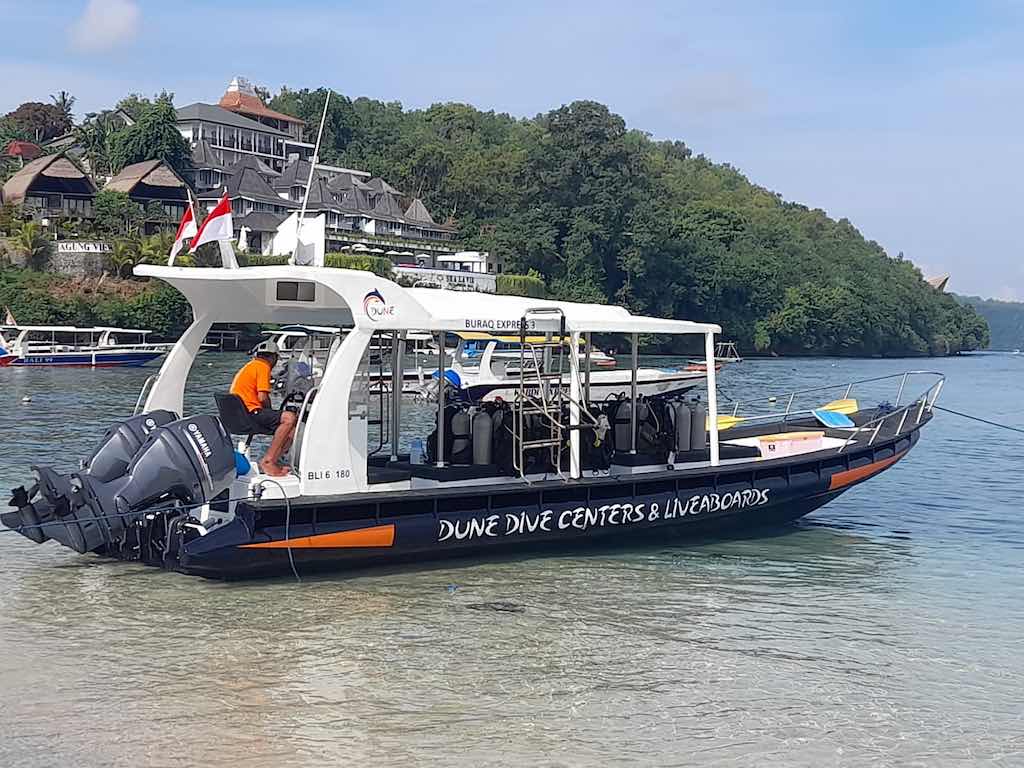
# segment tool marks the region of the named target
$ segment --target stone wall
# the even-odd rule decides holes
[[[107,267],[108,257],[110,248],[106,243],[94,241],[59,241],[50,258],[50,271],[77,277],[93,278],[101,276]]]

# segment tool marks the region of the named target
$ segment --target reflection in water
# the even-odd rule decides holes
[[[1019,565],[1023,531],[1012,490],[997,481],[1018,471],[1015,451],[975,425],[938,418],[908,460],[796,525],[735,539],[630,548],[547,551],[486,561],[470,560],[305,580],[223,584],[74,554],[0,533],[0,685],[5,693],[0,728],[0,766],[118,765],[540,764],[922,764],[1018,762],[1024,745],[1020,717],[1024,584]],[[0,422],[7,446],[0,487],[18,485],[36,460],[71,468],[109,423],[129,411],[147,371],[40,371],[0,370]],[[1013,419],[1005,399],[1020,403],[1019,372],[1002,357],[981,356],[947,361],[949,406]],[[760,385],[877,375],[906,367],[899,361],[752,361],[727,369],[723,386],[733,395]],[[210,354],[207,367],[195,373],[190,407],[207,409],[238,360]],[[415,412],[406,424],[427,424],[430,413]]]

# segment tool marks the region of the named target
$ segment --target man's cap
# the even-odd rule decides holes
[[[264,354],[271,355],[279,355],[280,350],[277,344],[272,339],[268,339],[261,342],[254,347],[251,354],[255,356],[256,355]]]

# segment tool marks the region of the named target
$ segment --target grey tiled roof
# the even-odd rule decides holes
[[[239,197],[262,202],[271,203],[286,208],[299,208],[298,204],[284,199],[277,195],[264,178],[252,167],[246,166],[229,176],[225,184],[229,197],[233,199]],[[219,199],[223,192],[224,187],[218,187],[197,195],[200,200]]]
[[[198,169],[210,169],[223,170],[224,164],[219,160],[206,140],[198,140],[192,150],[192,158],[193,166]]]
[[[219,106],[201,103],[195,103],[176,109],[178,122],[183,122],[197,120],[251,130],[255,130],[267,134],[284,138],[288,138],[288,134],[257,122]]]
[[[284,214],[278,214],[266,212],[253,212],[244,216],[233,218],[233,224],[237,230],[244,226],[248,228],[252,231],[263,232],[275,232],[279,226],[288,216]]]

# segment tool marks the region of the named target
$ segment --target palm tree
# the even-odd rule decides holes
[[[90,170],[93,174],[102,175],[109,173],[111,164],[110,157],[110,149],[112,132],[110,128],[109,121],[104,114],[100,114],[87,121],[75,129],[78,138],[84,148],[90,166]]]
[[[55,105],[59,108],[69,123],[73,122],[73,108],[76,98],[66,91],[62,90],[56,95],[51,95],[51,99]]]
[[[139,263],[152,264],[163,264],[167,261],[173,241],[173,234],[166,230],[161,230],[153,235],[144,239],[141,245]]]
[[[126,271],[130,275],[132,268],[138,263],[139,255],[137,244],[131,240],[118,239],[113,245],[109,257],[110,262],[115,272],[118,277],[124,277]]]
[[[25,222],[17,232],[14,242],[15,250],[24,257],[26,265],[31,269],[42,270],[46,267],[51,252],[51,241],[37,222]]]

